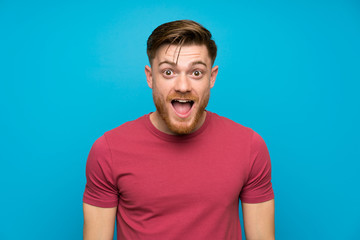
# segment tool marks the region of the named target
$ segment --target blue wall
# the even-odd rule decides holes
[[[151,93],[145,81],[144,67],[147,63],[146,39],[154,28],[164,22],[179,19],[192,19],[201,23],[212,31],[219,48],[217,63],[220,69],[208,109],[252,128],[263,136],[268,145],[272,159],[274,189],[276,196],[276,236],[278,240],[331,239],[360,239],[359,171],[360,167],[360,102],[359,98],[360,66],[360,2],[355,0],[321,1],[181,1],[101,1],[96,2],[86,1],[57,2],[49,1],[19,1],[1,0],[0,5],[0,104],[1,110],[0,125],[1,139],[0,164],[1,198],[0,239],[82,239],[82,198],[85,182],[85,167],[87,155],[93,142],[107,130],[154,110]]]

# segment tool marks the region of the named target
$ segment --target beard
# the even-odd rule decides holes
[[[195,131],[208,103],[210,96],[210,90],[204,94],[203,99],[199,103],[199,97],[190,93],[176,93],[176,92],[169,94],[165,100],[158,94],[153,90],[153,98],[157,111],[162,119],[165,123],[169,130],[175,134],[180,135],[188,134]],[[174,120],[170,119],[170,115],[167,106],[166,108],[166,103],[171,104],[171,101],[176,98],[181,99],[188,99],[193,101],[197,108],[190,111],[197,110],[194,117],[191,116],[193,113],[189,116],[190,119],[181,119]]]

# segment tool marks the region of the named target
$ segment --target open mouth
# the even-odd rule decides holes
[[[171,101],[173,108],[177,114],[178,115],[181,117],[186,117],[189,115],[194,104],[194,102],[193,100],[183,99],[175,99]]]

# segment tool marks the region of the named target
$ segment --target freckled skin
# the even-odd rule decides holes
[[[154,126],[163,132],[170,134],[188,134],[198,129],[204,123],[206,116],[205,110],[210,96],[210,90],[214,85],[218,70],[218,66],[212,67],[208,51],[205,45],[188,45],[182,46],[179,54],[179,47],[175,45],[164,45],[158,50],[154,59],[153,59],[151,68],[148,66],[144,67],[149,87],[153,89],[153,97],[156,108],[156,111],[150,115],[150,119]],[[194,101],[190,114],[186,117],[178,115],[172,106],[171,101],[176,98],[189,99]]]

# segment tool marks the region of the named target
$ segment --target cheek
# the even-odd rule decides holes
[[[205,83],[200,86],[199,86],[195,89],[194,89],[199,96],[202,96],[207,95],[210,90],[210,84],[211,83],[207,82]]]
[[[172,88],[171,87],[169,84],[161,83],[162,84],[156,83],[153,86],[153,91],[157,93],[158,94],[166,96],[169,94]]]
[[[157,87],[153,88],[153,95],[160,99],[161,99],[162,102],[166,102],[167,97],[169,94],[169,93],[166,89],[162,88],[159,87],[159,86],[155,86]]]

